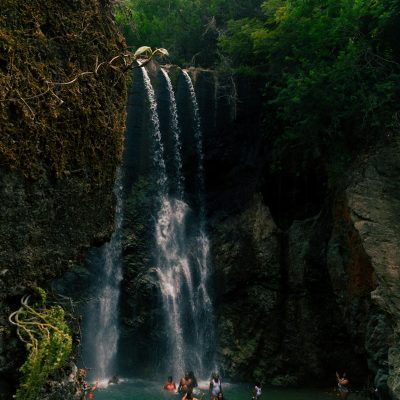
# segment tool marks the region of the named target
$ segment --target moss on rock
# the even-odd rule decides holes
[[[121,158],[125,115],[126,81],[119,68],[104,64],[94,73],[100,63],[107,62],[124,51],[124,41],[115,28],[109,10],[101,6],[98,1],[69,0],[40,2],[33,0],[5,0],[0,7],[0,120],[2,128],[0,147],[0,164],[20,171],[25,177],[34,178],[47,173],[59,177],[73,173],[89,175],[95,181],[113,180],[116,163]]]

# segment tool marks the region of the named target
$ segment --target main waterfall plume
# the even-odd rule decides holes
[[[212,367],[212,358],[214,342],[212,324],[212,304],[207,290],[209,245],[205,230],[203,161],[199,113],[197,104],[191,99],[193,118],[193,134],[195,138],[197,155],[199,162],[197,167],[198,195],[201,199],[198,209],[194,210],[188,205],[183,188],[182,161],[180,133],[177,107],[170,79],[166,71],[162,71],[168,93],[169,115],[169,128],[174,140],[173,155],[167,158],[163,141],[166,135],[161,134],[156,95],[147,70],[142,68],[143,78],[150,111],[150,119],[152,126],[152,150],[151,155],[156,186],[156,208],[154,212],[154,260],[160,296],[164,313],[164,328],[167,334],[164,367],[167,373],[173,373],[176,377],[185,370],[192,370],[201,376],[206,376]],[[167,176],[166,159],[175,162],[175,168],[171,168],[175,176]]]

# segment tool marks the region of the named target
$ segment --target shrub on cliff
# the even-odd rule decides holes
[[[17,327],[17,332],[18,336],[25,344],[28,351],[27,359],[20,369],[21,373],[21,382],[16,394],[16,400],[36,400],[40,391],[50,374],[62,366],[70,354],[72,349],[72,339],[69,332],[69,329],[64,319],[64,310],[59,306],[46,307],[46,295],[43,289],[37,287],[37,293],[40,299],[31,306],[28,303],[30,296],[24,296],[21,301],[22,307],[18,310],[10,315],[9,319],[11,323]]]

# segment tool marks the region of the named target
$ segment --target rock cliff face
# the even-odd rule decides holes
[[[218,362],[223,376],[241,380],[261,380],[278,385],[335,385],[335,370],[348,372],[354,387],[375,383],[383,398],[399,398],[397,371],[399,367],[398,332],[399,262],[398,257],[399,233],[396,225],[400,193],[397,179],[400,162],[398,155],[399,142],[393,140],[355,162],[351,174],[336,187],[328,189],[320,165],[310,166],[307,176],[298,176],[295,170],[274,171],[270,167],[271,151],[262,127],[262,79],[218,74],[211,71],[191,70],[200,108],[203,129],[206,197],[213,270],[211,278],[219,341],[218,348]],[[126,234],[125,264],[122,347],[127,348],[130,338],[135,337],[140,344],[132,354],[125,353],[123,367],[144,375],[163,352],[162,343],[163,332],[154,328],[163,315],[157,294],[157,281],[151,266],[151,237],[145,227],[151,222],[151,185],[145,177],[135,183],[127,205],[126,225],[135,230],[135,236]],[[180,117],[183,136],[183,169],[186,177],[193,176],[194,167],[190,127],[186,127],[184,111]],[[178,108],[185,110],[185,99],[179,97],[179,80],[175,79]],[[139,175],[149,167],[141,164],[137,166]],[[133,360],[146,359],[139,367]],[[191,193],[190,178],[186,188]]]
[[[400,398],[397,375],[399,364],[398,336],[399,258],[399,234],[397,224],[399,197],[398,173],[400,165],[397,141],[393,139],[356,162],[349,178],[327,191],[323,176],[316,165],[307,176],[288,176],[287,171],[271,173],[269,167],[270,151],[260,126],[260,101],[257,83],[238,77],[226,84],[211,86],[206,75],[198,72],[196,82],[205,128],[206,182],[212,250],[216,281],[216,312],[218,317],[220,364],[225,374],[240,379],[263,379],[275,384],[291,385],[302,384],[307,376],[324,385],[332,384],[335,370],[348,371],[355,385],[376,384],[383,398]],[[233,92],[235,104],[227,102]],[[219,98],[214,104],[208,98]]]
[[[345,368],[352,371],[353,380],[366,375],[366,350],[357,348],[357,337],[349,334],[332,284],[328,265],[330,256],[328,251],[335,220],[332,209],[333,199],[324,194],[323,179],[312,171],[308,180],[311,189],[303,184],[308,178],[268,173],[269,149],[261,128],[260,90],[257,80],[238,77],[234,88],[237,98],[236,115],[228,121],[225,115],[232,115],[232,103],[229,112],[218,106],[222,113],[213,128],[205,131],[207,186],[208,205],[213,259],[217,284],[215,291],[220,343],[219,347],[221,368],[225,374],[238,379],[250,380],[257,379],[280,385],[301,385],[308,375],[324,385],[332,382],[332,371]],[[224,99],[233,89],[230,81],[231,88],[219,98]],[[210,115],[210,111],[205,108],[202,115]]]
[[[395,399],[400,398],[400,384],[398,374],[400,366],[399,327],[400,251],[400,229],[397,222],[400,209],[400,184],[398,179],[400,167],[399,151],[400,141],[396,138],[383,145],[367,156],[362,166],[355,171],[352,182],[347,189],[345,193],[351,223],[359,238],[359,242],[365,255],[363,259],[369,261],[370,280],[373,285],[373,290],[369,294],[378,313],[369,316],[366,334],[366,348],[369,354],[369,364],[376,376],[378,383],[384,382],[387,378],[389,388]],[[353,265],[348,282],[348,292],[351,292],[355,285],[360,284],[358,267]],[[351,280],[353,274],[356,269],[356,276]],[[361,286],[365,287],[362,281],[365,277],[361,278]]]
[[[66,271],[74,262],[82,257],[91,245],[102,242],[108,238],[113,225],[114,206],[113,185],[115,170],[121,158],[125,118],[126,80],[122,74],[104,65],[94,74],[95,68],[102,62],[110,60],[124,51],[123,41],[114,27],[108,2],[71,0],[42,2],[5,0],[0,5],[0,208],[1,216],[0,239],[0,399],[10,399],[18,382],[18,369],[24,360],[25,352],[8,321],[8,315],[18,307],[21,296],[37,285],[48,288],[48,282]]]

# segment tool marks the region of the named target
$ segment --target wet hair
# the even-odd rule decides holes
[[[173,377],[172,376],[168,376],[168,379],[166,380],[171,381],[173,380]]]
[[[261,385],[262,384],[258,381],[256,381],[255,384],[255,386],[260,387]]]

